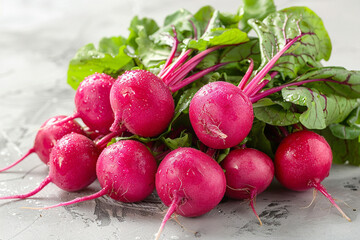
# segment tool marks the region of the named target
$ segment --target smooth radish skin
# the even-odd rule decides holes
[[[334,200],[321,183],[329,174],[332,162],[332,152],[330,146],[323,137],[311,131],[304,130],[302,131],[294,132],[283,139],[278,148],[275,155],[275,176],[282,185],[289,189],[297,191],[304,191],[313,188],[324,194],[343,216],[345,218],[349,221],[351,221],[335,202]]]
[[[76,92],[74,102],[75,100],[75,113],[71,116],[64,120],[69,120],[77,118],[81,118],[84,123],[92,130],[96,130],[98,132],[102,134],[108,134],[110,131],[110,127],[114,120],[114,115],[111,108],[109,96],[111,88],[115,81],[115,79],[108,75],[103,73],[95,73],[85,78],[80,84]]]
[[[25,155],[18,160],[12,164],[0,170],[2,172],[9,169],[13,167],[22,161],[28,156],[33,153],[36,153],[43,163],[48,164],[50,153],[58,140],[67,134],[74,132],[80,134],[85,135],[85,133],[80,125],[76,121],[72,120],[64,121],[63,123],[54,125],[54,123],[61,120],[66,118],[66,116],[56,116],[49,119],[42,124],[35,138],[34,142],[34,146],[30,149],[28,151]]]
[[[270,157],[264,153],[255,149],[249,148],[245,148],[243,149],[236,149],[231,151],[221,163],[222,167],[225,171],[227,186],[225,195],[234,199],[249,199],[251,208],[259,221],[260,225],[263,225],[254,207],[254,201],[256,196],[268,188],[274,177],[274,165]]]
[[[189,114],[191,123],[196,134],[202,143],[212,148],[219,149],[223,149],[235,146],[243,140],[249,133],[252,127],[253,119],[253,111],[252,104],[247,96],[243,92],[241,89],[230,83],[226,82],[212,82],[201,88],[194,96],[190,104]]]
[[[99,155],[99,151],[96,147],[92,140],[78,133],[70,133],[59,139],[51,152],[49,163],[49,174],[36,189],[26,194],[2,197],[0,199],[24,199],[34,195],[44,188],[47,185],[52,182],[60,188],[68,192],[78,191],[90,185],[96,178],[96,162]]]
[[[159,166],[156,175],[156,189],[159,196],[163,203],[169,208],[163,220],[157,235],[158,240],[167,220],[175,213],[187,217],[196,217],[204,214],[210,211],[220,202],[224,195],[226,188],[226,180],[223,170],[217,162],[206,154],[198,150],[191,148],[179,148],[169,153],[162,161]]]
[[[129,131],[141,136],[155,136],[162,132],[171,120],[174,113],[174,102],[171,93],[169,89],[160,78],[148,71],[144,70],[136,70],[132,71],[128,71],[119,77],[110,92],[111,105],[115,114],[115,121],[111,128],[111,131],[116,131],[125,127]]]
[[[155,186],[155,176],[157,168],[156,160],[149,150],[142,143],[132,140],[124,140],[113,144],[105,148],[100,155],[96,167],[96,174],[102,188],[100,191],[92,195],[79,198],[66,202],[55,205],[42,208],[40,209],[46,209],[73,204],[107,195],[115,200],[123,202],[136,202],[141,201],[151,194]]]

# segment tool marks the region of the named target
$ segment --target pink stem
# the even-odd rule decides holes
[[[162,78],[165,84],[168,85],[169,83],[170,78],[173,73],[180,65],[184,63],[191,53],[192,51],[193,50],[189,49],[179,56],[179,58],[171,65],[170,65],[162,75]]]
[[[276,71],[274,71],[270,73],[270,76],[272,80],[278,73],[277,71]]]
[[[103,137],[97,141],[95,143],[98,148],[101,149],[105,147],[104,145],[107,145],[109,141],[113,138],[118,136],[122,134],[124,130],[120,129],[122,130],[115,132],[111,132]]]
[[[288,130],[283,126],[278,126],[279,129],[284,137],[287,137],[289,134]]]
[[[189,21],[191,24],[193,28],[194,34],[194,39],[197,40],[198,38],[198,34],[197,29],[194,23],[190,18]]]
[[[264,81],[260,82],[254,90],[250,97],[254,96],[255,95],[265,87],[269,81],[270,80],[262,80]]]
[[[0,200],[9,199],[24,199],[34,195],[40,191],[47,185],[51,182],[51,179],[48,175],[40,184],[37,188],[30,192],[26,194],[21,195],[17,195],[2,197],[0,197]]]
[[[260,93],[250,97],[250,99],[252,103],[256,102],[261,99],[273,93],[277,92],[286,87],[293,86],[297,86],[312,82],[321,81],[325,81],[332,82],[340,84],[342,84],[343,83],[330,79],[308,79],[310,80],[305,80],[297,82],[290,83],[286,84],[276,87],[266,90]]]
[[[300,131],[303,130],[303,126],[301,124],[297,123],[292,125],[295,129]]]
[[[58,207],[65,206],[77,203],[94,199],[101,197],[105,195],[109,192],[107,188],[103,188],[98,192],[94,194],[88,196],[76,198],[76,199],[66,202],[61,203],[54,205],[45,207],[39,209],[49,209]]]
[[[310,184],[310,186],[314,187],[317,190],[323,194],[340,213],[344,218],[350,222],[351,222],[351,220],[341,209],[336,203],[329,193],[328,193],[326,189],[322,184],[317,181],[311,181]]]
[[[253,71],[254,64],[253,59],[250,59],[250,64],[247,71],[240,82],[238,86],[241,90],[243,90],[247,83],[250,78]]]
[[[81,115],[77,112],[76,111],[73,115],[66,117],[60,120],[53,123],[55,125],[60,125],[72,120],[73,120],[79,117]]]
[[[168,86],[173,86],[181,82],[184,77],[199,64],[202,60],[203,59],[198,59],[197,61],[192,63],[193,64],[189,66],[187,70],[181,69],[179,69],[175,71],[169,76],[170,82],[169,80]]]
[[[221,48],[225,47],[225,45],[219,45],[221,46],[216,46],[205,50],[199,53],[191,59],[185,63],[177,70],[176,71],[167,82],[168,82],[168,86],[173,85],[184,77],[204,59],[208,54]]]
[[[175,92],[193,82],[209,73],[214,71],[219,68],[231,62],[227,62],[225,63],[221,63],[208,68],[201,71],[189,77],[182,80],[181,82],[174,85],[172,85],[169,87],[172,92]]]
[[[176,194],[174,194],[174,198],[166,214],[163,219],[160,227],[156,235],[156,236],[155,240],[157,240],[159,239],[162,232],[165,226],[166,222],[170,219],[172,215],[176,210],[179,205],[179,204],[182,199],[181,197],[180,197]]]
[[[216,149],[212,148],[209,147],[206,151],[206,154],[211,157],[213,158],[216,152]]]
[[[259,222],[259,224],[262,226],[263,225],[261,220],[256,211],[254,206],[254,202],[256,197],[256,193],[257,193],[256,189],[252,189],[250,195],[250,205],[253,211],[253,212],[257,218]]]
[[[161,77],[164,72],[169,65],[170,65],[173,60],[174,57],[176,53],[179,42],[177,38],[177,35],[175,27],[172,25],[173,32],[174,36],[173,39],[174,41],[172,49],[170,55],[167,60],[165,64],[160,72],[158,76]]]
[[[22,157],[18,160],[10,165],[2,169],[0,169],[0,173],[1,172],[5,171],[11,168],[19,163],[26,158],[26,157],[35,152],[35,150],[36,149],[33,148],[29,149],[27,153]]]
[[[305,34],[301,34],[290,41],[284,46],[284,48],[279,51],[265,66],[252,80],[245,88],[243,92],[249,96],[251,95],[254,89],[258,84],[266,75],[275,64],[277,60],[281,57],[283,53],[285,53],[287,49],[294,44],[298,39],[304,35]]]

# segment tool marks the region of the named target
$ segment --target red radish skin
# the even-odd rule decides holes
[[[332,152],[330,147],[326,140],[321,136],[314,132],[306,130],[295,132],[283,139],[278,148],[275,155],[275,175],[278,181],[284,186],[289,189],[297,191],[303,191],[314,188],[324,194],[343,216],[345,218],[349,221],[351,221],[335,202],[333,198],[327,192],[325,188],[321,183],[329,174],[332,163]]]
[[[174,213],[187,217],[196,217],[205,214],[217,206],[224,196],[226,188],[226,180],[223,170],[217,162],[206,154],[198,150],[191,148],[179,148],[169,153],[162,161],[159,166],[156,175],[156,189],[159,196],[163,203],[169,207],[168,211],[157,234],[158,239],[166,222],[171,216]]]
[[[202,87],[194,96],[190,104],[189,115],[191,123],[196,134],[200,141],[211,148],[222,149],[232,147],[238,144],[247,136],[251,129],[253,121],[253,108],[248,96],[244,94],[242,90],[231,83],[218,81],[210,83]]]
[[[58,141],[50,155],[49,170],[49,175],[53,183],[62,189],[69,192],[78,191],[90,185],[96,178],[96,163],[99,155],[99,151],[91,140],[84,136],[76,134],[68,134]]]
[[[110,127],[114,120],[114,115],[111,108],[110,101],[109,97],[110,91],[115,81],[115,79],[108,75],[103,73],[95,73],[85,78],[80,84],[76,92],[74,102],[75,100],[75,107],[76,109],[74,114],[67,119],[81,118],[84,123],[92,130],[96,130],[98,132],[102,134],[106,134],[110,132]]]
[[[34,146],[30,149],[28,151],[25,155],[18,160],[12,164],[0,170],[2,172],[9,169],[13,167],[19,163],[32,153],[36,153],[42,162],[46,164],[49,162],[49,157],[52,150],[57,141],[61,138],[67,134],[74,132],[79,134],[86,135],[82,128],[76,121],[72,120],[66,121],[59,125],[54,125],[54,123],[61,120],[66,118],[66,116],[56,116],[52,117],[43,123],[38,131],[34,141]]]
[[[143,200],[153,192],[155,185],[155,176],[157,168],[156,160],[149,150],[142,143],[132,140],[124,140],[113,144],[105,148],[100,155],[96,167],[96,172],[102,189],[97,193],[87,196],[78,198],[71,201],[60,203],[56,205],[45,207],[39,209],[47,209],[69,205],[97,198],[102,196],[107,195],[115,200],[123,202],[137,202]]]
[[[66,191],[78,191],[90,185],[96,178],[96,162],[99,155],[99,151],[91,140],[85,136],[77,133],[70,133],[58,140],[50,155],[49,168],[49,174],[36,189],[26,194],[2,197],[0,199],[24,199],[33,196],[41,190],[47,185],[52,182],[60,188]]]
[[[220,164],[225,171],[227,186],[225,195],[234,199],[250,199],[250,205],[254,213],[258,218],[260,225],[263,225],[255,210],[254,205],[255,196],[265,191],[271,183],[274,177],[274,165],[270,157],[264,153],[255,149],[249,148],[240,149],[232,150]]]
[[[100,185],[108,190],[108,195],[115,200],[123,202],[136,202],[141,201],[151,194],[155,187],[155,176],[157,169],[157,164],[155,158],[147,148],[142,143],[132,140],[127,140],[123,141],[120,141],[109,146],[101,153],[97,165],[97,174]]]
[[[128,71],[119,77],[110,91],[110,96],[111,106],[115,115],[115,121],[111,127],[111,131],[115,132],[125,128],[132,133],[142,136],[147,137],[155,136],[163,132],[170,122],[174,113],[174,101],[171,92],[161,79],[149,71],[143,70],[136,70],[132,71]]]

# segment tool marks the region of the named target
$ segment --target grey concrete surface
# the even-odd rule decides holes
[[[222,11],[234,11],[242,1],[224,0],[220,1],[210,0],[184,0],[180,1],[160,0],[146,1],[142,0],[102,1],[91,1],[0,0],[0,168],[13,161],[26,152],[32,145],[37,129],[49,116],[72,113],[74,92],[66,83],[66,74],[68,63],[78,48],[90,42],[96,43],[104,36],[127,35],[127,28],[131,19],[135,15],[150,17],[161,23],[166,15],[182,7],[194,12],[203,5],[211,5]],[[168,222],[162,235],[162,239],[199,239],[204,240],[227,239],[360,239],[360,221],[358,217],[360,209],[360,168],[349,166],[333,166],[330,176],[323,183],[353,221],[349,223],[343,219],[324,197],[319,195],[310,207],[304,208],[312,201],[312,191],[299,193],[287,191],[274,182],[268,190],[257,197],[256,208],[265,225],[260,227],[247,202],[225,201],[209,213],[201,217],[191,218],[177,217],[181,225],[172,220]],[[122,204],[105,197],[75,205],[48,210],[29,210],[21,207],[42,207],[89,194],[100,188],[96,182],[80,193],[67,193],[50,184],[40,193],[30,199],[16,201],[0,200],[0,240],[16,240],[39,239],[49,240],[82,239],[127,239],[153,239],[166,209],[154,195],[140,204]],[[360,20],[358,16],[360,8],[360,0],[337,0],[298,0],[290,1],[280,0],[275,2],[279,8],[295,5],[307,5],[322,17],[332,39],[333,51],[330,61],[323,64],[344,66],[349,69],[360,70]],[[47,174],[47,167],[34,155],[7,173],[0,173],[0,196],[24,193],[36,187]]]

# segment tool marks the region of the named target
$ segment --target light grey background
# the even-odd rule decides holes
[[[97,43],[103,36],[128,35],[127,28],[131,19],[135,15],[153,18],[160,24],[166,15],[180,8],[185,8],[193,12],[204,5],[211,5],[222,11],[234,12],[242,1],[189,0],[173,1],[168,0],[102,1],[69,0],[57,1],[35,0],[0,0],[0,168],[13,161],[31,147],[37,130],[42,123],[51,116],[72,113],[74,92],[66,83],[66,75],[68,63],[78,48],[90,42]],[[312,191],[300,193],[284,191],[275,181],[269,190],[258,196],[256,208],[265,225],[260,227],[246,202],[230,201],[222,203],[210,213],[198,218],[178,218],[183,227],[173,221],[169,221],[162,235],[162,239],[319,239],[356,239],[360,234],[358,215],[360,208],[360,168],[347,166],[334,166],[329,177],[323,183],[337,200],[340,206],[354,221],[349,223],[341,217],[325,198],[319,195],[313,205],[308,208],[301,208],[311,203]],[[71,206],[44,211],[21,209],[21,207],[42,207],[92,193],[100,187],[95,183],[85,191],[80,193],[67,193],[52,185],[47,186],[43,191],[31,199],[19,201],[0,201],[0,239],[90,239],[152,239],[158,228],[166,208],[155,198],[150,198],[146,203],[125,205],[103,198]],[[360,0],[354,0],[306,0],[290,1],[280,0],[276,2],[278,9],[295,5],[308,6],[316,12],[323,20],[332,40],[333,50],[331,60],[324,64],[343,66],[349,69],[360,70],[359,20]],[[0,174],[0,196],[27,192],[35,188],[47,174],[47,169],[34,154],[10,172]]]

